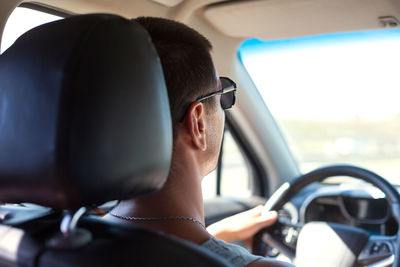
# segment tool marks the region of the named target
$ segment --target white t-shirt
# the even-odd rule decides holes
[[[229,262],[236,267],[243,267],[256,260],[263,258],[264,257],[252,255],[244,248],[240,246],[228,243],[224,241],[214,238],[216,237],[212,237],[201,245],[201,246],[215,253],[223,258]]]

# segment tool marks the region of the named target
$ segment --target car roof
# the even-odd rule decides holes
[[[34,2],[77,14],[84,13],[103,12],[119,14],[126,17],[153,16],[169,18],[190,24],[191,18],[195,15],[199,15],[209,23],[209,27],[214,27],[222,34],[238,38],[246,38],[255,37],[263,39],[284,38],[325,33],[373,29],[377,29],[381,27],[380,17],[391,16],[400,17],[400,1],[388,0],[300,0],[239,1],[197,0],[137,0],[133,1],[121,0],[71,0],[67,1],[53,0],[40,0]]]

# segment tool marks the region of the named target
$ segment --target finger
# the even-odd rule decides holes
[[[278,212],[276,211],[269,211],[264,215],[260,217],[262,217],[266,219],[274,219],[278,217]]]
[[[266,227],[271,225],[275,223],[278,218],[278,213],[275,211],[271,211],[269,212],[264,216],[260,216],[257,218],[258,224],[259,222],[260,227]]]
[[[248,215],[253,216],[251,217],[256,217],[261,215],[263,210],[263,206],[261,205],[259,205],[247,211]]]

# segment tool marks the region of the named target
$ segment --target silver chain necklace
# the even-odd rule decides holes
[[[176,216],[156,217],[135,217],[118,215],[111,212],[108,213],[113,216],[118,218],[127,220],[144,221],[154,221],[173,220],[180,220],[191,221],[196,223],[203,227],[205,229],[207,228],[197,219],[190,217],[180,216]]]

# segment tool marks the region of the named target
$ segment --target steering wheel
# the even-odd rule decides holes
[[[293,260],[296,256],[296,264],[312,266],[333,266],[327,257],[335,257],[340,259],[340,266],[353,266],[356,264],[368,265],[373,262],[377,266],[389,266],[392,262],[392,266],[400,267],[400,196],[398,191],[389,182],[378,175],[368,170],[350,165],[336,165],[317,169],[284,184],[269,198],[264,207],[265,212],[272,210],[280,210],[295,194],[308,185],[314,182],[321,181],[329,177],[338,176],[345,176],[357,178],[370,183],[375,186],[383,192],[391,209],[391,214],[399,226],[396,236],[369,236],[369,233],[362,229],[350,226],[332,223],[312,222],[304,224],[300,223],[292,223],[280,218],[272,227],[263,229],[254,236],[253,247],[253,254],[265,256],[266,244],[277,249],[281,253]],[[304,256],[300,255],[299,250],[303,251],[307,249],[304,244],[310,245],[312,241],[307,243],[306,239],[316,239],[317,241],[312,246],[313,251],[307,254],[309,258],[311,254],[313,259],[307,259],[304,261]],[[290,233],[296,232],[300,233],[297,240],[297,245],[293,246],[288,245],[284,238]],[[327,244],[334,248],[329,247],[331,256],[327,256],[326,252],[322,250],[327,248]],[[341,244],[339,248],[333,244],[335,238],[340,240]],[[383,256],[377,252],[383,248],[386,254]],[[303,257],[300,262],[307,262],[307,264],[298,264],[298,257]],[[300,238],[303,240],[303,247],[299,247]],[[344,259],[344,254],[350,254],[354,254]],[[319,257],[325,257],[318,259],[319,255],[325,255]],[[334,254],[340,252],[340,255]],[[319,249],[322,251],[314,251]],[[305,233],[302,239],[303,232]]]

